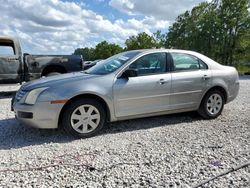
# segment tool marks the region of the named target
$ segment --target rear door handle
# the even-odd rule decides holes
[[[162,85],[166,83],[167,83],[169,82],[164,79],[161,79],[157,82],[161,85]]]
[[[204,80],[210,79],[211,77],[207,75],[205,75],[201,78]]]

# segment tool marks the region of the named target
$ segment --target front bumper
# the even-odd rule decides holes
[[[49,102],[38,102],[34,105],[30,105],[18,103],[13,103],[13,107],[17,121],[21,123],[35,128],[46,129],[53,129],[58,127],[58,122],[60,113],[63,106],[63,104],[52,104]]]

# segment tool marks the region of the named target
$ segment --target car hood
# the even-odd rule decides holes
[[[82,72],[76,72],[72,73],[62,74],[60,75],[43,78],[40,78],[40,79],[28,82],[22,85],[22,90],[29,91],[37,88],[46,87],[51,87],[66,83],[71,82],[78,80],[85,79],[83,80],[95,77],[98,77],[98,75],[94,75],[86,74]]]

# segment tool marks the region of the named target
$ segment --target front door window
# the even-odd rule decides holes
[[[137,60],[129,66],[129,69],[136,69],[139,77],[140,76],[155,74],[158,74],[166,72],[166,53],[151,53],[153,54],[149,54],[142,57]]]

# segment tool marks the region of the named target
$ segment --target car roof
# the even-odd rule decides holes
[[[149,53],[163,52],[167,52],[174,53],[172,52],[179,53],[183,53],[195,56],[196,57],[207,63],[209,67],[213,67],[219,69],[217,68],[221,68],[222,65],[219,64],[210,58],[198,52],[193,51],[189,50],[175,49],[169,49],[161,48],[159,49],[147,49],[131,50],[132,51],[136,51],[140,52],[140,55],[144,55],[145,53],[145,55]]]
[[[17,38],[8,36],[0,36],[0,40],[17,40]]]
[[[133,52],[131,51],[145,53],[161,52],[177,52],[186,53],[193,54],[191,53],[197,54],[198,52],[193,51],[189,50],[175,49],[168,49],[164,48],[161,48],[157,49],[141,49],[135,50],[125,51],[128,52]]]

